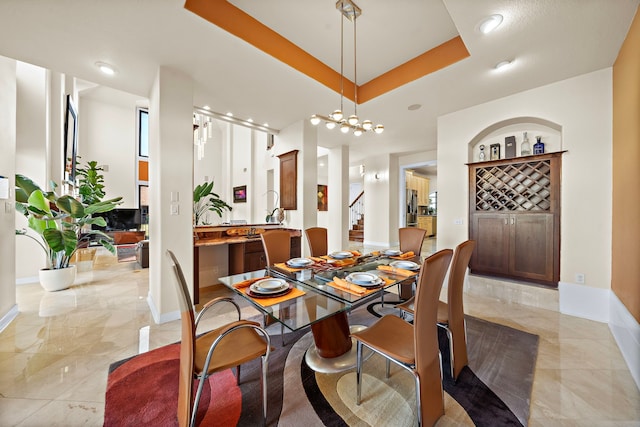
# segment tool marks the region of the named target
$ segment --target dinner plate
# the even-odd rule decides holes
[[[401,254],[402,252],[399,250],[392,249],[388,249],[383,251],[383,254],[389,256],[396,256]]]
[[[369,284],[373,282],[380,277],[371,273],[361,272],[354,272],[346,276],[346,280],[356,284]]]
[[[345,278],[348,282],[356,284],[363,287],[375,287],[380,285],[384,282],[383,279],[376,275],[369,273],[351,273]],[[371,275],[373,278],[372,280]]]
[[[287,261],[286,260],[286,265],[287,265],[291,267],[305,267],[310,265],[314,263],[314,261],[310,259],[306,258],[294,258]]]
[[[340,252],[334,252],[330,254],[329,253],[329,257],[336,259],[344,259],[353,257],[353,254],[350,252],[346,251],[342,251]]]
[[[289,285],[283,290],[279,291],[275,293],[267,293],[255,292],[251,290],[251,286],[250,288],[246,290],[246,295],[253,298],[274,298],[286,295],[292,291],[293,289],[293,285]]]
[[[250,285],[249,289],[256,294],[262,294],[267,295],[276,294],[285,290],[288,288],[288,283],[284,280],[276,278],[269,278],[260,280]]]
[[[400,261],[394,261],[389,264],[391,266],[397,268],[409,270],[418,270],[420,267],[420,265],[414,262],[410,261],[398,260]]]

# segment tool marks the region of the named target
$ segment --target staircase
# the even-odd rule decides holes
[[[361,192],[349,206],[350,223],[351,227],[349,231],[349,241],[363,242],[364,238],[364,192]]]
[[[356,223],[352,225],[349,231],[349,241],[363,242],[364,238],[364,215],[361,215],[359,219],[357,219]]]

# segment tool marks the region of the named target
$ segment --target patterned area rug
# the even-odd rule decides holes
[[[355,405],[355,369],[337,374],[320,374],[309,369],[304,361],[304,354],[313,341],[312,334],[305,331],[285,334],[286,345],[282,346],[280,337],[274,337],[271,344],[276,347],[270,357],[268,383],[268,426],[369,426],[376,425],[413,426],[416,421],[415,396],[413,378],[408,372],[392,365],[391,378],[384,380],[384,359],[374,354],[364,365],[362,405]],[[443,361],[445,400],[445,416],[440,419],[438,426],[468,425],[485,426],[527,425],[531,388],[538,344],[537,336],[472,317],[467,317],[469,364],[455,384],[449,376],[448,344],[445,333],[439,335]],[[178,377],[178,345],[170,345],[112,365],[110,370],[105,404],[105,425],[176,425],[175,415]],[[216,425],[233,426],[253,426],[261,423],[261,405],[259,381],[260,362],[252,361],[242,366],[241,384],[237,387],[231,369],[209,378],[198,415],[203,421],[215,419]],[[369,325],[377,319],[364,306],[353,311],[349,317],[349,323]],[[279,334],[279,325],[268,328],[272,336]],[[225,417],[218,412],[222,407]]]

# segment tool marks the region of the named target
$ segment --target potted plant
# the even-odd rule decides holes
[[[86,205],[90,205],[102,201],[106,194],[104,182],[103,167],[98,165],[98,161],[89,161],[84,164],[79,165],[76,169],[76,175],[79,184],[78,191],[81,202]],[[89,247],[89,241],[83,240],[73,257],[72,261],[76,264],[78,271],[91,270],[96,256],[97,248],[93,247]],[[85,229],[90,228],[90,226],[85,226]],[[80,155],[76,157],[80,160]]]
[[[115,254],[115,248],[112,244],[110,237],[98,230],[82,230],[85,225],[107,226],[104,218],[90,216],[95,213],[107,212],[114,209],[121,201],[121,197],[89,204],[85,204],[68,195],[58,196],[55,192],[57,184],[51,183],[52,191],[45,192],[32,180],[22,175],[16,174],[16,210],[27,217],[29,228],[40,236],[40,240],[27,233],[26,229],[16,230],[16,234],[29,237],[39,242],[47,256],[47,268],[40,270],[40,280],[44,290],[51,291],[64,289],[70,286],[75,278],[75,266],[69,266],[69,261],[78,248],[90,241],[96,241],[111,252]]]
[[[197,186],[196,187],[193,192],[193,203],[194,225],[207,225],[206,218],[206,212],[216,212],[221,219],[224,210],[232,211],[232,207],[222,200],[220,198],[218,194],[212,192],[214,183],[213,181],[209,183],[205,182]]]
[[[284,209],[278,207],[279,195],[277,191],[273,190],[269,190],[263,195],[266,195],[271,192],[275,193],[276,198],[274,204],[275,206],[271,212],[267,211],[267,214],[265,218],[265,223],[281,223],[284,219]]]

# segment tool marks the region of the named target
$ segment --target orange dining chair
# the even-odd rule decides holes
[[[261,234],[261,239],[266,256],[266,263],[268,267],[272,266],[276,263],[285,262],[290,259],[291,237],[289,232],[285,230],[270,230]]]
[[[433,426],[444,413],[444,399],[442,385],[441,359],[438,342],[436,320],[439,295],[453,253],[452,249],[443,249],[426,259],[420,269],[418,286],[415,294],[416,307],[413,325],[393,315],[386,315],[364,330],[351,334],[357,341],[357,362],[356,366],[357,394],[356,402],[359,406],[361,399],[361,390],[363,355],[363,345],[386,358],[386,377],[389,378],[390,361],[412,373],[415,381],[418,418],[418,425]]]
[[[291,247],[291,236],[289,232],[285,230],[269,230],[260,235],[266,257],[267,269],[277,263],[283,263],[290,259]],[[263,314],[263,325],[266,327],[270,325],[273,321],[267,314]],[[282,345],[284,346],[285,344],[284,324],[280,322],[280,328]],[[284,308],[284,310],[288,310],[288,308]]]
[[[309,246],[311,257],[317,257],[327,255],[328,251],[327,236],[327,229],[320,227],[313,227],[305,230],[305,232]]]
[[[399,250],[405,253],[411,251],[418,257],[420,257],[424,238],[426,234],[426,230],[415,227],[405,227],[399,229]],[[414,283],[404,281],[398,285],[399,298],[402,300],[406,300],[412,297],[413,293],[413,287]]]
[[[447,294],[447,303],[439,301],[437,313],[437,324],[446,330],[449,342],[451,372],[452,378],[456,381],[464,366],[468,366],[468,358],[466,340],[466,325],[464,316],[463,297],[463,287],[468,265],[475,246],[475,240],[467,240],[456,247],[449,274]],[[413,299],[397,306],[404,313],[414,314],[414,301]]]
[[[181,266],[172,251],[168,250],[167,253],[171,260],[178,283],[177,291],[181,314],[181,333],[180,356],[179,385],[177,415],[179,427],[195,426],[198,406],[206,380],[213,373],[236,367],[238,384],[240,380],[240,365],[254,359],[261,358],[261,381],[263,422],[266,426],[267,404],[267,379],[268,361],[271,349],[269,334],[255,322],[240,319],[240,308],[231,298],[219,297],[208,302],[196,316],[189,294],[188,289]],[[239,319],[197,336],[197,327],[205,312],[212,307],[221,303],[227,303],[235,306]],[[195,399],[192,393],[194,378],[199,381]]]

